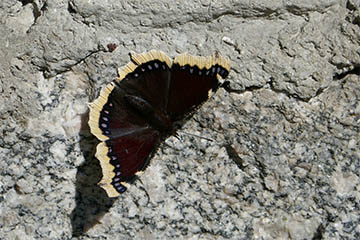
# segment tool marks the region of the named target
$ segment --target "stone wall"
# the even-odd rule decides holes
[[[1,0],[0,8],[0,239],[289,239],[360,239],[360,151],[360,104],[360,47],[360,2],[356,0],[222,1],[109,0],[105,1],[87,0]],[[117,69],[129,61],[129,52],[143,52],[151,49],[162,50],[172,57],[183,52],[206,56],[216,51],[232,60],[232,69],[228,78],[232,87],[240,91],[230,92],[220,89],[182,128],[178,138],[170,137],[161,145],[144,174],[119,198],[110,200],[96,184],[101,178],[100,166],[94,156],[97,140],[89,133],[87,104],[97,98],[100,88],[117,77]],[[114,51],[107,46],[113,43],[117,45]]]

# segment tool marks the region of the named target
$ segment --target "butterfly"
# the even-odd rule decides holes
[[[136,177],[138,173],[144,170],[148,165],[150,160],[160,143],[177,131],[183,124],[221,85],[220,78],[224,79],[228,76],[230,69],[230,60],[216,53],[209,57],[194,56],[184,53],[179,55],[172,59],[161,51],[153,50],[140,54],[130,54],[131,61],[119,70],[119,77],[102,89],[98,98],[90,104],[89,123],[91,133],[101,141],[97,147],[96,156],[100,162],[103,176],[99,184],[106,192],[109,197],[117,197],[126,190],[128,186]]]

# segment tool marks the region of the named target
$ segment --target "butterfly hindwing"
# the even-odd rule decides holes
[[[131,182],[134,178],[136,173],[145,169],[149,162],[150,158],[159,142],[159,133],[155,130],[149,128],[144,130],[132,133],[131,134],[108,140],[99,144],[96,156],[100,161],[103,172],[103,178],[99,184],[105,189],[109,197],[115,197],[126,190],[126,182]]]
[[[125,183],[132,180],[137,172],[143,170],[147,165],[149,159],[159,141],[160,133],[149,125],[148,116],[139,110],[147,109],[149,107],[137,106],[138,102],[132,103],[128,99],[139,99],[143,101],[152,109],[155,108],[165,109],[168,82],[170,77],[168,64],[170,64],[167,59],[157,52],[152,52],[151,54],[139,55],[134,56],[132,60],[137,62],[138,66],[132,62],[125,66],[125,68],[120,74],[121,78],[116,81],[109,84],[101,91],[100,95],[90,106],[90,115],[89,124],[92,132],[98,139],[102,141],[98,146],[96,155],[100,162],[103,172],[103,178],[100,183],[110,197],[118,196],[122,192],[126,190]],[[141,70],[147,66],[147,71]],[[159,91],[163,96],[159,95]]]

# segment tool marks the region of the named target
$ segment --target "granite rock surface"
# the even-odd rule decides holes
[[[360,47],[360,2],[355,0],[223,1],[164,1],[138,0],[134,1],[58,0],[1,0],[0,8],[0,239],[320,239],[360,239]],[[170,137],[159,149],[142,177],[117,199],[111,199],[95,184],[101,179],[101,169],[94,155],[97,140],[88,132],[88,103],[94,100],[103,86],[117,77],[117,69],[129,61],[128,52],[143,52],[151,49],[159,49],[173,56],[183,52],[205,56],[217,51],[232,60],[232,69],[229,76],[232,92],[221,89],[182,128],[178,138]],[[116,49],[109,49],[108,44],[116,44]]]

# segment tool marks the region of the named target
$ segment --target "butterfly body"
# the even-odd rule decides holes
[[[151,126],[160,131],[168,131],[172,128],[172,123],[169,118],[165,113],[158,111],[148,102],[140,97],[131,95],[128,95],[124,97],[131,107],[132,107],[142,115],[148,122]]]

